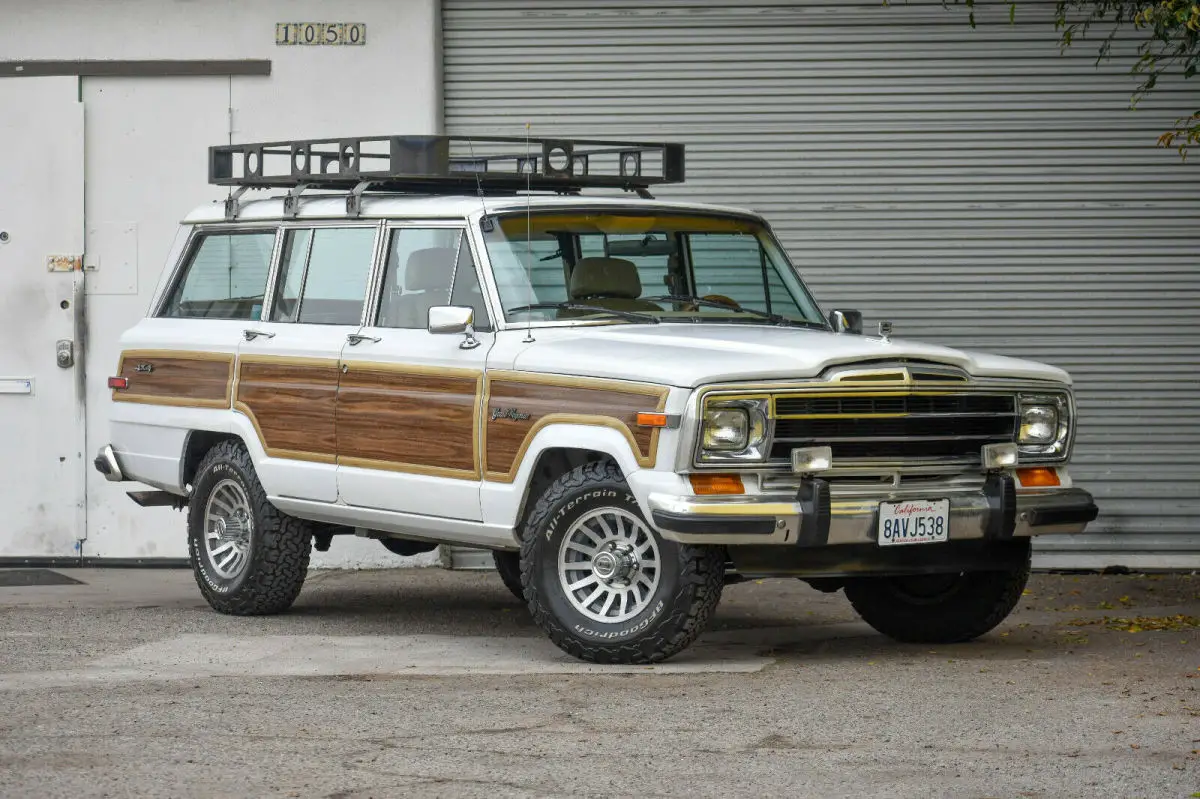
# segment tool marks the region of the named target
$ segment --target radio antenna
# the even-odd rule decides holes
[[[532,266],[533,260],[531,214],[531,185],[534,163],[531,159],[530,138],[531,123],[526,122],[526,157],[524,163],[526,178],[526,220],[527,256],[526,260],[527,282],[530,306],[536,304],[536,298],[532,282]],[[532,309],[526,311],[527,317],[527,326],[526,335],[521,343],[532,343],[536,340],[532,337]]]

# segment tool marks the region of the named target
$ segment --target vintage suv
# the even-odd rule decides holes
[[[323,551],[337,534],[373,537],[398,554],[416,554],[444,543],[492,549],[500,575],[558,647],[586,661],[626,663],[657,662],[683,650],[704,630],[727,582],[764,577],[799,577],[824,592],[842,589],[865,622],[896,640],[959,642],[988,632],[1011,612],[1028,578],[1031,535],[1081,532],[1098,512],[1091,496],[1067,476],[1076,411],[1067,373],[1043,364],[895,339],[863,336],[860,314],[834,310],[825,318],[763,218],[743,210],[652,200],[648,187],[682,180],[684,152],[679,144],[397,136],[219,146],[209,150],[210,183],[231,187],[228,200],[194,210],[183,223],[148,316],[125,334],[112,388],[111,437],[95,464],[110,479],[154,487],[129,493],[138,504],[186,507],[190,557],[201,592],[219,612],[250,615],[283,612],[302,590],[312,545]],[[242,202],[249,188],[287,188],[285,197]],[[625,189],[606,196],[582,196],[592,188]]]

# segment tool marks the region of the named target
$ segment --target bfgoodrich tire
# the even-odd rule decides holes
[[[267,615],[287,610],[299,594],[307,572],[313,535],[309,523],[283,514],[270,504],[256,475],[248,452],[240,442],[226,441],[211,448],[198,468],[188,514],[189,555],[196,580],[211,608],[229,615]]]
[[[645,664],[663,661],[689,646],[706,627],[722,592],[724,556],[719,548],[682,545],[661,538],[645,520],[618,467],[609,461],[586,464],[560,477],[543,492],[529,515],[522,533],[521,567],[524,596],[534,619],[558,647],[581,660],[599,663]]]
[[[1019,601],[1030,574],[1028,553],[1023,567],[1006,571],[964,572],[960,574],[857,578],[846,583],[845,593],[860,616],[876,630],[898,641],[918,643],[954,643],[972,640],[991,630],[1007,617]]]

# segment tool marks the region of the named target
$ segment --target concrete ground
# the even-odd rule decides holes
[[[934,647],[894,644],[859,623],[842,595],[822,595],[797,581],[779,580],[728,587],[713,629],[682,657],[656,668],[592,667],[572,661],[545,641],[494,574],[415,569],[367,572],[313,572],[293,612],[273,618],[229,618],[208,610],[187,571],[63,570],[83,584],[0,588],[0,796],[282,796],[286,797],[517,796],[1191,797],[1200,791],[1200,576],[1036,576],[1018,610],[999,630],[972,644]]]

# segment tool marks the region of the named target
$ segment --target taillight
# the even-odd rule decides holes
[[[124,377],[108,377],[108,389],[121,390],[128,388],[128,378]]]

